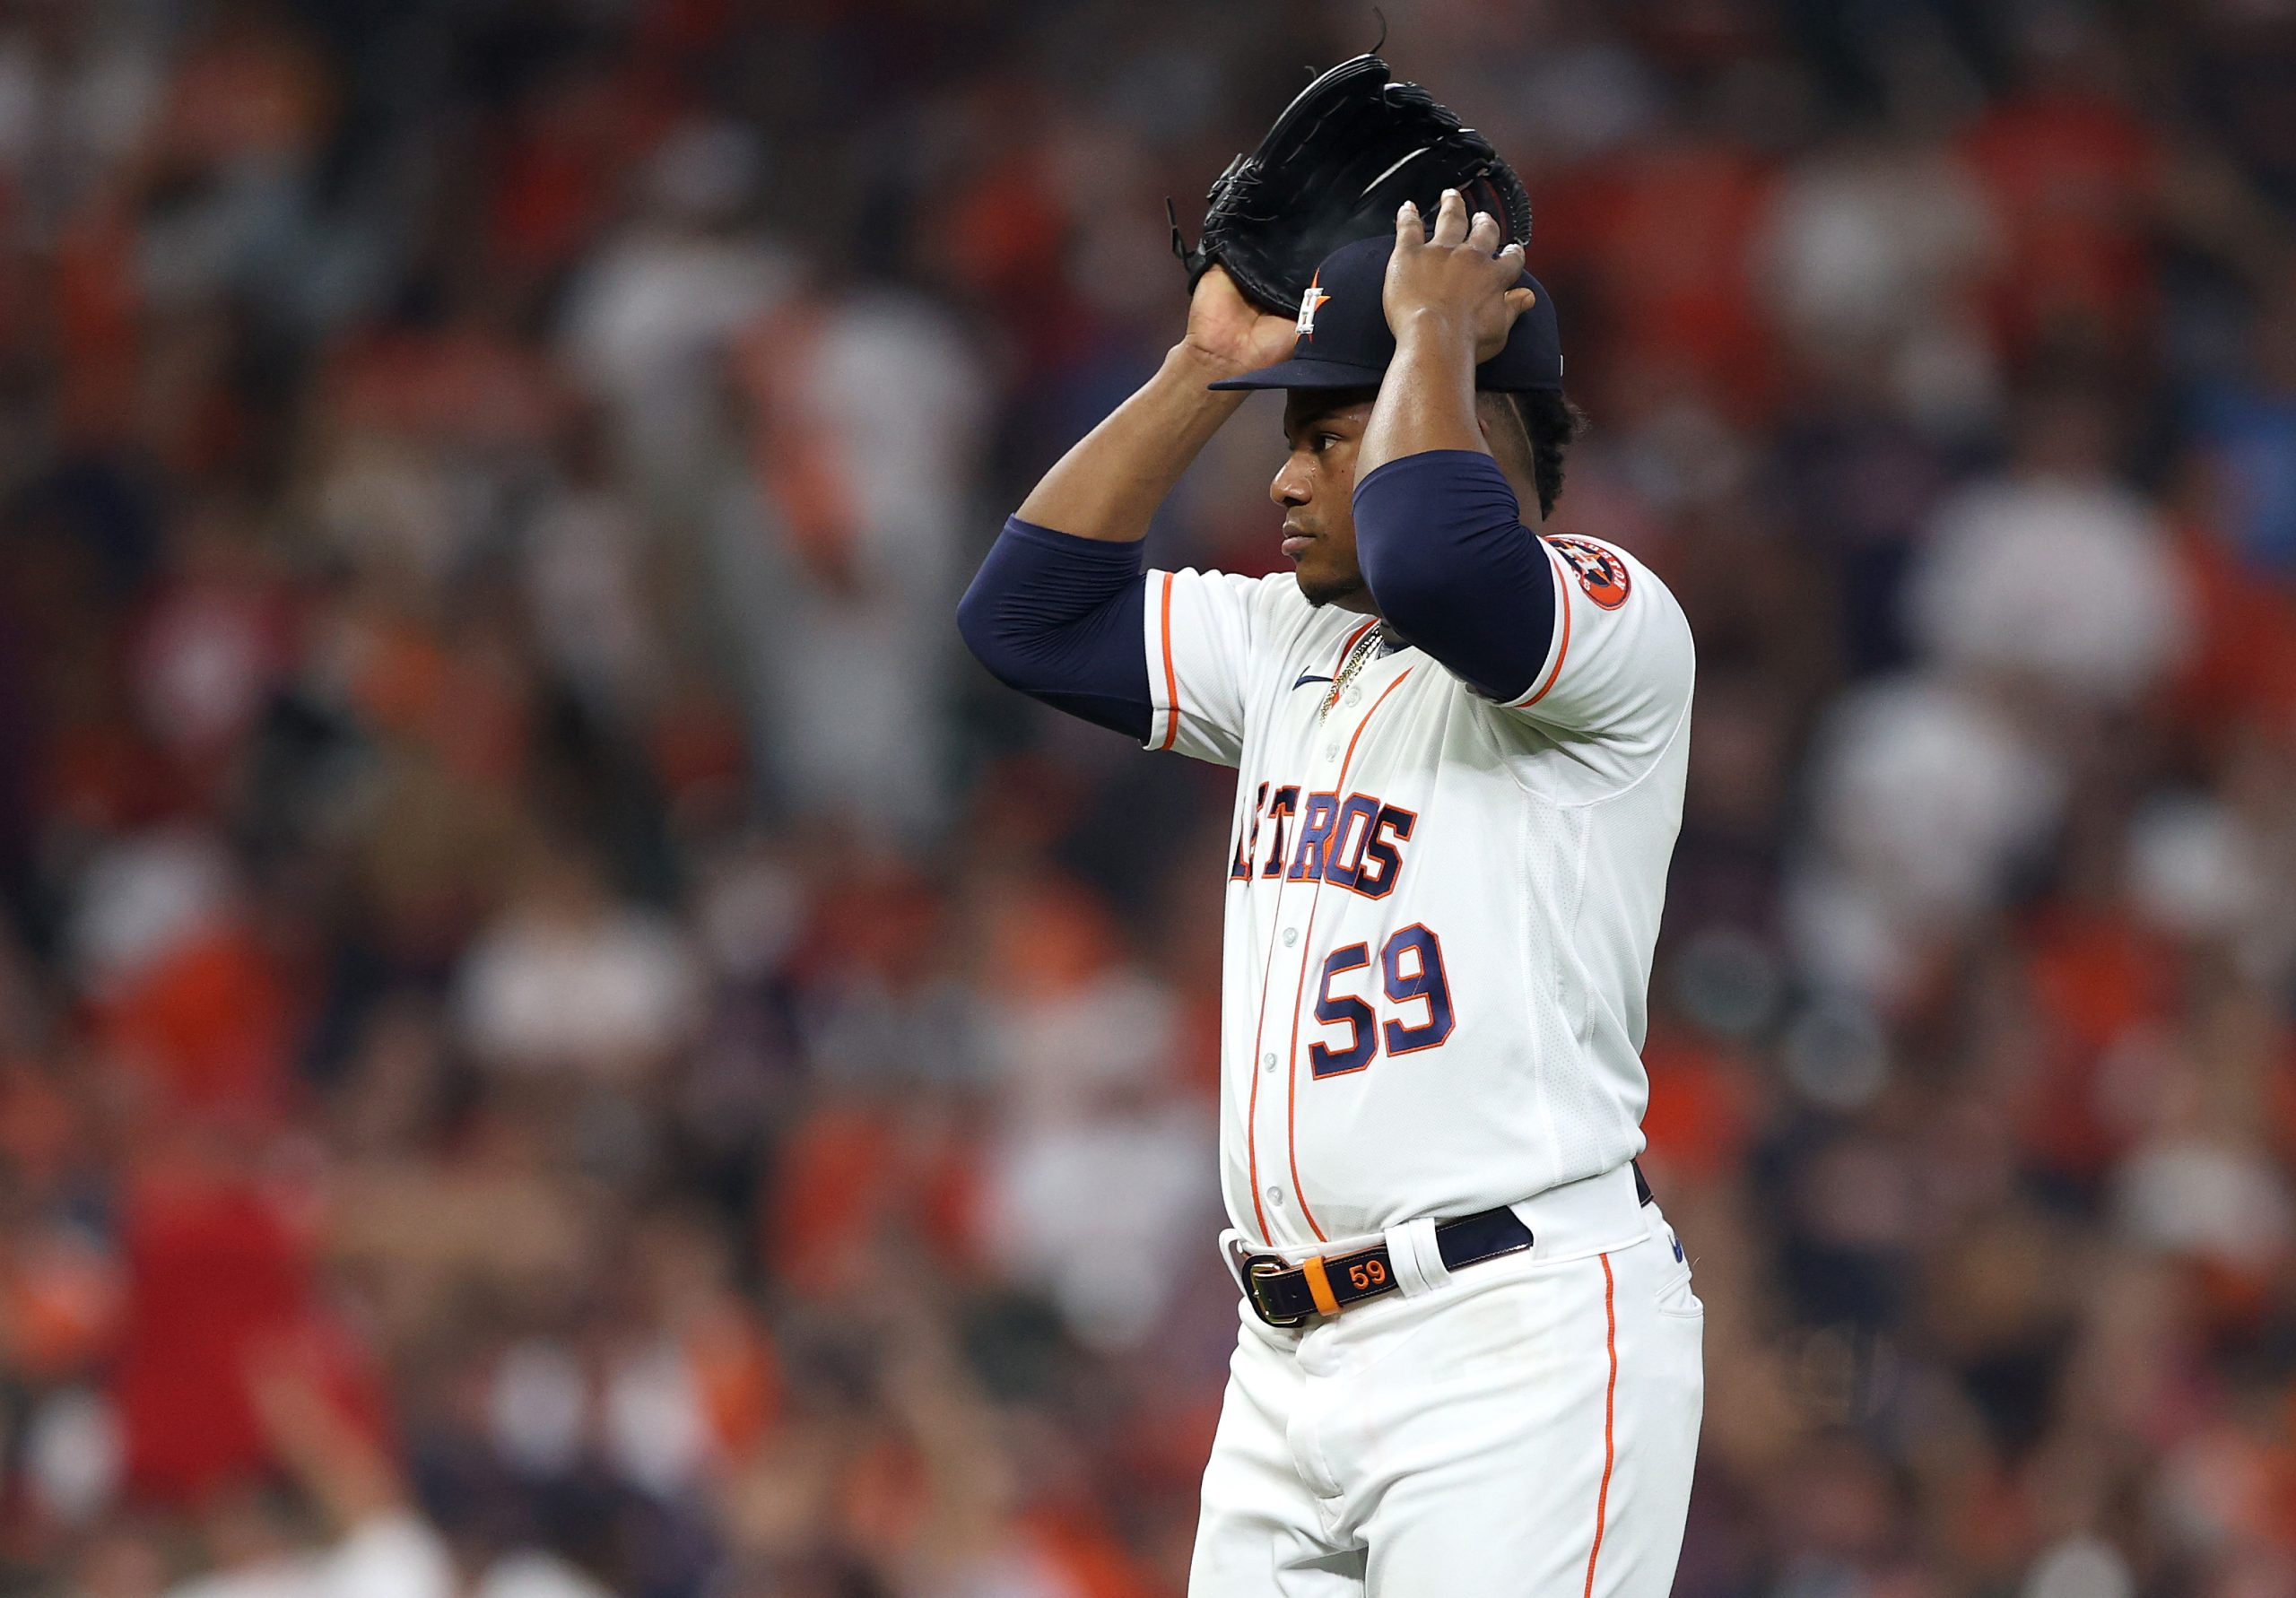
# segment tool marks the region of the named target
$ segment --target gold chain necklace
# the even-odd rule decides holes
[[[1348,686],[1378,648],[1383,633],[1383,622],[1374,621],[1352,649],[1335,677],[1332,688],[1325,698],[1319,714],[1319,720],[1326,718],[1339,702]]]

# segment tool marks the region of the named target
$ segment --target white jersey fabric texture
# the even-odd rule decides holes
[[[1544,537],[1557,588],[1554,634],[1533,687],[1510,704],[1483,697],[1405,639],[1368,656],[1335,694],[1335,681],[1369,619],[1307,602],[1290,574],[1254,578],[1187,570],[1148,572],[1144,639],[1153,712],[1148,745],[1238,769],[1226,900],[1222,1025],[1222,1180],[1231,1221],[1248,1240],[1299,1254],[1420,1218],[1467,1215],[1620,1168],[1639,1151],[1648,1082],[1641,1063],[1648,975],[1684,791],[1694,661],[1688,621],[1665,585],[1632,555],[1589,538]]]

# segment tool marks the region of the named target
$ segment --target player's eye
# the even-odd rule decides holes
[[[1320,453],[1330,446],[1341,440],[1338,435],[1326,431],[1319,431],[1311,436],[1311,446],[1317,453]]]

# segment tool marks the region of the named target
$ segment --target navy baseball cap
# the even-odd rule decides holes
[[[1298,315],[1299,335],[1292,359],[1208,386],[1213,389],[1335,389],[1378,386],[1396,347],[1381,304],[1384,277],[1395,239],[1390,233],[1352,242],[1326,256],[1301,300]],[[1554,304],[1547,291],[1526,271],[1517,285],[1534,290],[1535,302],[1515,321],[1504,349],[1475,369],[1475,387],[1495,391],[1561,390],[1562,363]]]

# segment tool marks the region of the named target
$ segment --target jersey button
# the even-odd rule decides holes
[[[1323,756],[1327,761],[1337,760],[1339,753],[1339,747],[1335,743],[1326,746]]]
[[[1279,1186],[1270,1186],[1265,1191],[1265,1195],[1270,1204],[1280,1208],[1284,1203],[1284,1191]]]
[[[1299,937],[1299,932],[1297,928],[1285,928],[1283,934],[1283,942],[1287,947],[1295,944]]]
[[[1275,1069],[1277,1063],[1277,1055],[1272,1051],[1263,1055],[1263,1069],[1268,1072],[1272,1072]]]
[[[1360,703],[1361,697],[1361,689],[1352,686],[1346,691],[1344,701],[1351,707]]]

